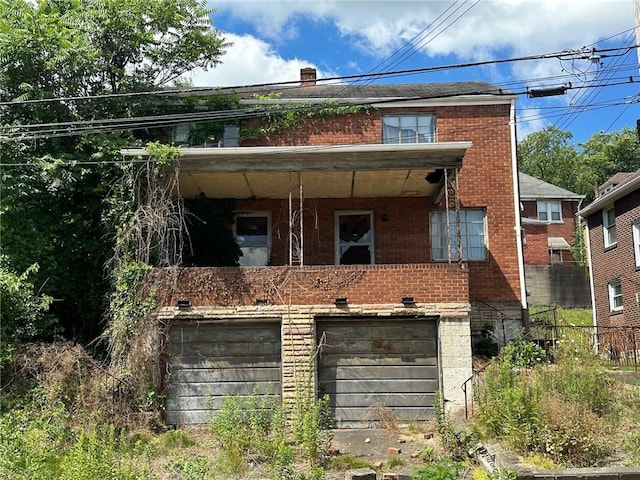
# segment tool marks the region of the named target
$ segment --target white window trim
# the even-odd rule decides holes
[[[617,244],[617,230],[616,233],[616,240],[613,242],[609,242],[609,234],[610,230],[616,227],[616,219],[614,207],[612,204],[611,206],[607,207],[602,210],[603,220],[603,233],[604,247],[608,248]],[[613,209],[614,213],[614,224],[608,224],[608,217],[607,212]]]
[[[536,201],[537,214],[537,218],[540,219],[540,210],[541,212],[540,206],[542,205],[546,206],[544,210],[547,214],[548,219],[544,221],[551,223],[564,223],[562,212],[562,205],[561,201],[553,200],[549,201],[545,200],[545,201]],[[547,208],[552,204],[557,205],[558,207],[559,216],[560,216],[559,220],[553,220],[551,217],[551,208]]]
[[[235,221],[236,218],[241,217],[267,217],[267,256],[268,260],[271,256],[272,242],[272,224],[271,211],[244,211],[240,212],[235,212],[234,216],[233,231],[234,240],[237,235],[236,228],[237,224]]]
[[[619,306],[614,306],[614,298],[616,297],[615,292],[615,288],[618,287],[620,288],[620,296],[621,300],[623,299],[622,292],[622,288],[620,280],[616,279],[608,283],[607,287],[608,291],[609,303],[610,311],[614,312],[618,312],[623,310],[623,304]]]
[[[640,268],[640,221],[632,225],[633,233],[634,250],[635,260],[635,264],[636,268]]]
[[[352,215],[369,215],[370,221],[371,241],[367,243],[370,245],[371,265],[375,265],[375,239],[374,218],[374,214],[373,210],[340,210],[334,212],[334,259],[335,265],[340,265],[340,247],[341,243],[340,236],[340,224],[339,219],[341,216]]]
[[[485,208],[465,208],[460,211],[478,211],[483,213],[483,232],[484,258],[480,259],[474,258],[473,259],[465,258],[464,251],[462,261],[469,262],[483,262],[488,260],[489,256],[489,241],[487,227],[487,213]],[[436,258],[434,253],[432,232],[433,216],[437,214],[447,215],[445,210],[435,210],[431,212],[429,225],[430,231],[430,242],[432,246],[431,251],[431,260],[434,262],[445,262],[449,260],[448,258]],[[457,252],[452,252],[451,260],[457,261]]]
[[[389,113],[382,115],[382,125],[381,140],[383,145],[387,143],[385,136],[385,128],[384,117],[409,117],[407,116],[416,117],[431,117],[431,142],[426,143],[434,143],[437,141],[436,136],[437,129],[436,128],[436,115],[432,113]],[[404,143],[400,141],[401,137],[400,135],[398,138],[398,144],[406,144],[421,143],[419,142],[410,142]],[[390,144],[396,144],[391,142],[387,142]]]

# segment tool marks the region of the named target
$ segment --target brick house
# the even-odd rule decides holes
[[[583,219],[586,230],[591,271],[591,285],[593,297],[594,322],[596,326],[605,330],[609,327],[628,326],[640,326],[640,170],[632,173],[617,173],[598,188],[598,194],[593,202],[578,212]]]
[[[575,263],[571,250],[571,246],[576,229],[575,215],[585,197],[524,173],[519,172],[521,208],[521,221],[524,234],[523,245],[525,278],[529,305],[557,305],[567,307],[589,307],[591,303],[588,269]]]
[[[522,225],[525,237],[523,244],[524,261],[525,265],[552,265],[573,263],[570,248],[575,230],[575,215],[584,196],[577,194],[524,173],[519,172]]]
[[[515,146],[515,95],[483,82],[362,86],[316,85],[314,69],[302,69],[301,85],[276,89],[279,94],[261,102],[271,105],[326,104],[327,100],[370,105],[368,111],[306,118],[288,130],[248,140],[225,141],[222,148],[182,148],[179,189],[184,198],[200,196],[235,199],[234,235],[243,253],[239,266],[156,269],[154,275],[173,275],[172,286],[157,313],[169,330],[166,339],[167,423],[205,423],[226,394],[280,394],[284,402],[295,402],[296,392],[309,385],[317,395],[328,395],[338,426],[370,425],[370,407],[386,405],[402,420],[423,420],[431,417],[435,391],[440,390],[448,407],[462,409],[471,398],[471,323],[491,322],[497,313],[514,319],[519,326],[526,309],[518,206],[519,202]],[[144,149],[128,149],[126,155],[145,155]],[[249,92],[238,92],[250,103]]]

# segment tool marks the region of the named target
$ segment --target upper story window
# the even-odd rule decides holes
[[[537,209],[538,219],[543,221],[556,222],[562,222],[561,209],[561,205],[559,201],[537,201]]]
[[[422,114],[420,115],[385,115],[382,117],[383,127],[383,143],[388,144],[423,143],[430,143],[435,141],[435,115]]]
[[[616,219],[614,207],[611,207],[603,210],[603,222],[604,244],[605,248],[617,244],[616,223]]]
[[[622,288],[621,283],[619,279],[617,279],[608,283],[608,290],[610,309],[612,311],[619,311],[623,309],[623,305]]]
[[[485,225],[485,212],[481,209],[460,210],[460,239],[463,260],[487,260]],[[433,211],[431,215],[431,242],[432,260],[437,261],[448,260],[450,251],[452,261],[458,259],[458,241],[456,215],[454,211],[449,211],[449,221],[447,226],[447,216],[445,211]],[[448,241],[452,242],[449,250]]]
[[[633,240],[635,259],[635,264],[636,268],[640,268],[640,222],[633,224]]]

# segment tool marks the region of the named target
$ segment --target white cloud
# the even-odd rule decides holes
[[[219,12],[224,12],[253,24],[261,36],[280,42],[298,35],[295,20],[301,16],[334,23],[339,32],[375,56],[386,56],[426,28],[430,32],[419,45],[430,56],[453,54],[461,58],[479,59],[499,50],[505,50],[518,55],[581,47],[633,27],[633,0],[572,0],[561,2],[553,0],[498,0],[477,2],[470,0],[463,2],[443,1],[335,0],[294,1],[288,0],[270,1],[223,0],[214,4]]]
[[[285,59],[276,53],[270,44],[251,35],[237,35],[230,33],[222,33],[226,40],[233,43],[221,59],[223,63],[208,71],[198,70],[192,72],[191,78],[195,86],[237,86],[298,80],[300,76],[300,69],[306,67],[315,67],[313,63],[303,59]],[[326,72],[317,69],[318,78],[325,78],[334,75],[330,72]]]

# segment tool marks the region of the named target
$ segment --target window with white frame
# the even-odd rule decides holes
[[[271,217],[269,212],[250,212],[236,214],[234,225],[234,233],[236,242],[240,248],[242,255],[239,260],[240,266],[264,266],[268,265],[270,257],[271,239]]]
[[[617,279],[608,283],[608,290],[610,310],[613,311],[619,311],[623,309],[623,305],[622,288],[620,280]]]
[[[335,213],[335,260],[337,265],[362,264],[374,264],[373,211],[341,211]]]
[[[603,209],[603,224],[604,242],[604,246],[607,247],[611,246],[617,243],[616,223],[616,219],[614,207]]]
[[[635,259],[635,265],[638,269],[640,266],[640,222],[633,224],[633,240]]]
[[[383,143],[388,144],[425,143],[430,143],[435,141],[435,116],[427,114],[415,115],[385,115],[382,117],[383,127]]]
[[[458,260],[458,245],[461,245],[462,255],[462,260],[487,260],[485,217],[485,211],[481,209],[464,209],[459,211],[460,217],[460,236],[458,240],[456,215],[456,211],[450,211],[448,221],[446,211],[432,211],[430,224],[432,260],[437,261],[449,260],[449,251],[452,260]]]
[[[543,221],[556,222],[562,222],[561,209],[561,205],[559,201],[537,201],[537,207],[538,219]]]

